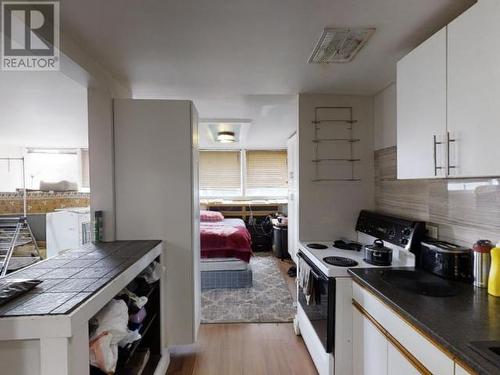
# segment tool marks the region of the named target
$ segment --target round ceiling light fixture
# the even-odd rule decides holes
[[[236,142],[235,133],[231,131],[219,131],[217,134],[217,142],[222,143],[232,143]]]

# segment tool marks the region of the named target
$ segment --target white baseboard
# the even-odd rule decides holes
[[[170,353],[168,349],[169,348],[163,348],[162,351],[162,355],[160,360],[155,370],[154,375],[165,375],[168,369],[170,362]]]

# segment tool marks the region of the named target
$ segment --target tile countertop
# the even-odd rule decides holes
[[[48,259],[21,270],[8,275],[7,279],[28,278],[43,280],[43,282],[27,293],[20,296],[0,307],[0,319],[6,317],[41,315],[55,315],[68,314],[81,304],[86,301],[116,277],[131,267],[140,259],[162,242],[150,239],[150,241],[119,241],[104,243],[88,244],[78,249],[66,251],[57,256]]]
[[[469,284],[461,283],[456,283],[461,292],[457,295],[452,297],[431,297],[415,294],[395,287],[382,279],[382,269],[350,269],[349,273],[353,276],[353,280],[368,289],[410,323],[433,338],[440,345],[480,374],[500,374],[500,369],[467,346],[472,341],[500,340],[500,299],[489,295],[485,289],[476,288]]]

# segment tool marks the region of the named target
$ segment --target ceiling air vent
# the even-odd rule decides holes
[[[309,63],[343,63],[350,62],[364,45],[375,31],[375,28],[325,28],[309,60]]]

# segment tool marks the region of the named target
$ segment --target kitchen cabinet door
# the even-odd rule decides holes
[[[450,162],[451,168],[449,173],[451,177],[465,177],[496,176],[500,175],[500,148],[497,143],[500,138],[500,49],[496,47],[500,36],[500,0],[482,0],[448,25],[448,130],[454,142],[450,143]]]
[[[377,329],[375,325],[362,314],[353,306],[353,375],[387,375],[387,358],[388,342],[385,336]]]
[[[445,27],[423,43],[398,62],[397,69],[397,167],[399,179],[430,178],[445,177],[445,165],[446,161],[444,144],[438,142],[443,142],[446,128],[446,29]]]
[[[388,342],[388,370],[387,375],[399,375],[403,374],[408,375],[419,375],[420,373],[407,358],[400,353],[395,346]]]
[[[457,363],[455,363],[455,375],[471,375],[473,374],[466,370]]]

